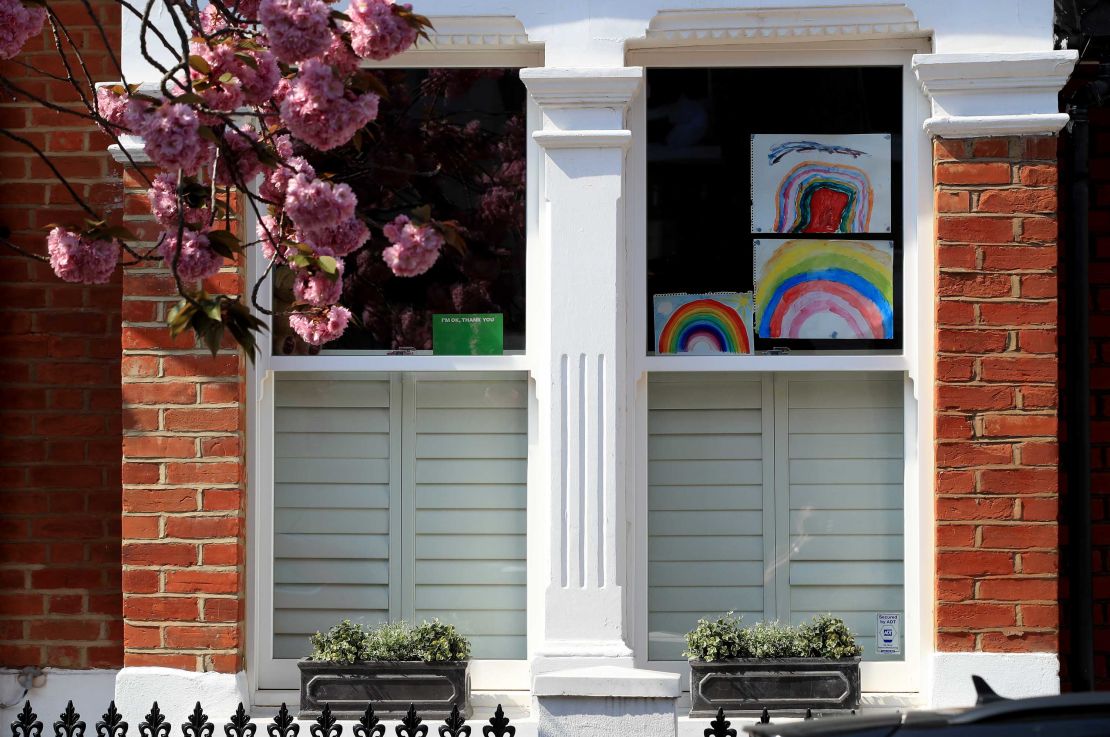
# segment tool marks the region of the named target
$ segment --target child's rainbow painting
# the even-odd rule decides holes
[[[891,231],[891,136],[886,134],[821,135],[754,134],[752,138],[752,231],[759,233],[878,233]]]
[[[754,260],[756,331],[759,338],[824,340],[829,339],[892,339],[894,335],[894,294],[893,241],[771,239],[754,240]]]
[[[751,292],[739,293],[685,294],[668,294],[654,295],[656,354],[750,354],[753,348],[752,329],[754,310]]]

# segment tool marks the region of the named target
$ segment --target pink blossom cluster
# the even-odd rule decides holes
[[[349,185],[344,183],[336,184],[320,179],[314,179],[304,174],[298,174],[289,181],[284,204],[285,213],[300,231],[309,232],[336,226],[354,216],[357,200]]]
[[[218,271],[223,262],[223,258],[211,248],[206,235],[185,229],[179,244],[176,230],[164,232],[159,251],[165,264],[172,268],[175,264],[178,275],[184,280],[193,281],[210,277]]]
[[[405,277],[417,276],[429,270],[437,260],[444,242],[442,235],[429,225],[418,225],[412,222],[408,216],[400,215],[383,228],[383,233],[392,245],[383,250],[382,255],[383,259],[395,275]]]
[[[47,15],[46,7],[25,5],[19,0],[0,0],[0,59],[9,59],[15,56],[29,39],[40,34]]]
[[[363,58],[382,60],[389,58],[409,48],[416,40],[418,32],[397,10],[411,11],[412,5],[398,5],[389,0],[353,0],[348,12],[352,22],[347,25],[351,36],[351,44],[354,52]]]
[[[299,301],[315,307],[324,307],[338,302],[342,292],[342,276],[344,269],[344,263],[340,259],[337,263],[337,273],[333,276],[321,270],[302,269],[296,270],[293,286],[294,297]],[[335,255],[322,248],[316,255]]]
[[[153,215],[158,223],[166,230],[177,230],[181,214],[179,207],[177,192],[177,179],[175,175],[163,172],[155,177],[148,192],[148,197]],[[186,204],[184,215],[184,222],[187,227],[203,227],[210,221],[210,210],[207,206],[191,207]]]
[[[330,7],[322,0],[262,0],[259,6],[258,17],[265,29],[270,49],[278,59],[290,65],[324,53],[332,43],[332,31],[329,23]]]
[[[345,330],[351,317],[350,310],[336,304],[326,308],[305,312],[296,313],[290,316],[289,321],[291,327],[308,345],[319,346],[332,341],[341,336]]]
[[[258,134],[248,126],[233,129],[229,126],[223,131],[222,140],[224,144],[216,160],[215,179],[219,185],[234,186],[241,182],[249,186],[257,175],[263,171],[264,167],[259,158],[257,147],[261,145]]]
[[[191,53],[203,59],[210,69],[206,73],[191,68],[191,75],[194,80],[203,80],[212,85],[198,93],[207,106],[214,110],[231,113],[245,105],[257,106],[265,103],[272,95],[281,78],[281,73],[274,55],[268,50],[240,50],[231,42],[219,43],[212,45],[198,41],[191,44]],[[230,75],[230,79],[223,81],[226,75]],[[242,57],[250,58],[250,63]]]
[[[355,215],[334,225],[305,231],[298,231],[298,239],[311,245],[318,251],[328,248],[336,257],[342,257],[348,255],[358,249],[369,239],[370,233],[364,222]]]
[[[284,162],[269,172],[264,178],[259,190],[259,195],[264,199],[280,207],[284,203],[289,182],[296,176],[301,175],[313,180],[316,176],[314,168],[302,157],[282,155],[279,143],[279,155],[283,156]]]
[[[106,283],[110,278],[119,260],[119,247],[110,240],[93,239],[56,226],[47,235],[47,245],[50,265],[55,274],[64,281],[89,284],[97,284]]]
[[[157,166],[169,171],[181,170],[191,173],[210,162],[214,154],[214,145],[200,137],[200,120],[196,111],[188,105],[164,102],[142,121],[137,132],[143,137],[145,152]]]
[[[379,97],[371,92],[357,94],[346,89],[342,81],[328,64],[318,59],[310,59],[303,64],[298,74],[289,82],[287,91],[280,104],[281,119],[294,135],[321,151],[326,151],[347,143],[356,132],[377,117]]]
[[[260,246],[263,257],[268,261],[274,260],[279,264],[285,264],[287,260],[295,250],[281,244],[282,240],[288,235],[287,228],[283,228],[279,220],[272,215],[267,214],[260,218],[259,231]]]
[[[118,94],[109,87],[103,86],[97,89],[94,102],[97,113],[114,129],[112,133],[130,132],[141,125],[144,117],[143,106],[138,100]]]

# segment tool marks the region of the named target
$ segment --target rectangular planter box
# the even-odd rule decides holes
[[[377,715],[382,718],[398,718],[404,715],[412,703],[423,719],[443,719],[456,704],[466,716],[470,716],[470,689],[469,662],[426,663],[422,662],[368,662],[349,665],[307,660],[300,660],[298,664],[301,676],[299,718],[315,718],[319,716],[325,703],[329,704],[334,715],[341,719],[356,719],[362,715],[368,702],[372,704]]]
[[[860,657],[837,660],[812,658],[744,659],[710,662],[691,660],[691,717],[714,717],[721,707],[728,715],[749,713],[758,714],[764,707],[781,716],[802,715],[807,708],[817,712],[858,709],[860,702]]]

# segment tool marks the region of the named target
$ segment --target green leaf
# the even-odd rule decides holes
[[[206,75],[211,73],[211,66],[204,58],[199,55],[190,55],[188,59],[189,66],[198,72]]]
[[[237,253],[242,251],[242,246],[240,241],[232,232],[225,230],[212,230],[207,235],[210,244],[214,247],[217,245],[231,253]]]
[[[229,83],[235,79],[234,75],[229,72],[224,72],[218,79],[218,81],[223,84]]]
[[[251,54],[244,52],[237,52],[233,55],[247,66],[253,69],[257,70],[259,66],[257,59]]]
[[[337,262],[335,258],[331,256],[324,255],[317,258],[317,260],[319,267],[325,274],[332,275],[337,275]]]
[[[188,104],[199,105],[204,103],[203,99],[198,95],[192,92],[188,92],[172,98],[173,102],[184,104]]]

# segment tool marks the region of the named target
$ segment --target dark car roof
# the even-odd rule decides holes
[[[776,724],[756,724],[745,727],[745,731],[757,737],[834,737],[859,733],[880,734],[885,727],[893,732],[902,725],[917,728],[940,728],[986,722],[1034,719],[1039,716],[1056,719],[1062,713],[1072,714],[1085,713],[1105,714],[1110,720],[1110,692],[1085,692],[1021,699],[1003,699],[965,709],[942,711],[914,711],[903,714],[896,712],[855,716],[832,716],[799,722]]]

